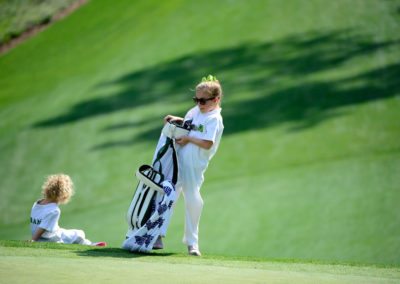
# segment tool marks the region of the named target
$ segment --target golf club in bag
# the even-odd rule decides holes
[[[129,228],[121,248],[135,252],[148,252],[152,250],[154,244],[159,236],[165,236],[167,228],[169,224],[173,209],[173,205],[178,197],[176,193],[175,188],[178,178],[178,163],[174,139],[181,137],[189,133],[191,126],[190,122],[174,121],[167,122],[164,126],[154,154],[152,165],[141,165],[135,174],[139,181],[135,192],[127,213],[126,219]]]

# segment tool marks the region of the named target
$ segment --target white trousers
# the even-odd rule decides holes
[[[49,242],[53,242],[69,244],[74,244],[91,245],[92,243],[90,240],[86,239],[85,234],[83,230],[73,229],[66,229],[60,228],[53,237],[49,238],[40,238],[39,241]]]
[[[176,145],[177,156],[178,160],[178,180],[175,187],[176,191],[176,200],[178,199],[181,192],[183,193],[185,208],[185,226],[183,239],[183,243],[198,248],[199,224],[203,206],[203,200],[200,194],[200,189],[204,180],[204,173],[208,165],[199,166],[198,159],[193,157],[192,153],[188,153],[189,148],[183,149],[178,145]],[[153,159],[153,164],[159,150],[165,141],[165,136],[162,134],[159,140]],[[172,167],[172,155],[165,155],[163,166],[169,165]],[[166,236],[166,232],[170,221],[168,218],[161,229],[161,236]],[[172,173],[172,169],[166,169],[164,168],[163,171]],[[191,145],[187,145],[183,147],[195,147]],[[171,161],[167,161],[168,157]],[[175,206],[176,202],[172,205]]]
[[[61,238],[63,242],[63,243],[74,244],[91,245],[92,243],[90,240],[86,239],[85,234],[83,230],[69,229],[61,229]]]
[[[185,227],[184,232],[183,243],[198,248],[199,223],[203,207],[203,200],[200,194],[200,189],[202,184],[204,180],[204,170],[202,171],[197,170],[192,167],[185,167],[183,170],[181,166],[179,173],[179,180],[177,185],[177,189],[178,195],[181,191],[183,194],[185,206]]]

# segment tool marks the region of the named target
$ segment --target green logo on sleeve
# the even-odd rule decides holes
[[[193,130],[201,132],[204,132],[204,125],[200,124],[201,125],[196,126],[198,125],[194,125]]]

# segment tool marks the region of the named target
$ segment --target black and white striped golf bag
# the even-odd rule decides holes
[[[167,123],[163,128],[153,159],[152,166],[148,165],[144,165],[140,166],[135,175],[139,181],[127,214],[128,231],[124,242],[121,248],[136,252],[147,252],[151,250],[155,242],[160,235],[164,236],[172,214],[173,206],[177,198],[175,188],[178,178],[178,163],[174,139],[188,134],[191,128],[176,121]]]

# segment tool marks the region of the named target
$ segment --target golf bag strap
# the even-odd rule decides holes
[[[178,166],[177,155],[176,150],[174,146],[174,144],[172,141],[171,145],[173,153],[173,174],[172,181],[173,185],[176,185],[178,177],[178,172],[179,168]]]
[[[157,162],[159,164],[158,169],[159,172],[163,172],[162,169],[161,158],[164,156],[168,149],[170,145],[171,142],[172,144],[172,139],[167,137],[166,140],[165,144],[161,147],[157,153],[156,157],[153,163],[153,166],[154,168]]]
[[[154,162],[153,163],[154,168],[157,162],[159,164],[158,171],[162,173],[162,165],[160,161],[161,159],[166,153],[169,147],[171,147],[173,153],[172,157],[173,163],[173,172],[172,183],[175,185],[177,181],[178,177],[178,165],[176,149],[175,148],[173,139],[172,139],[168,137],[167,136],[165,144],[161,147],[156,156],[156,158]]]

